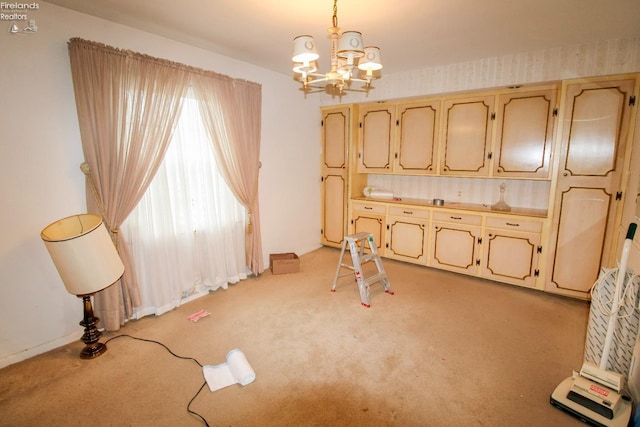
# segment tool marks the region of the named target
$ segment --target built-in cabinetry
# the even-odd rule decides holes
[[[574,80],[523,88],[515,88],[323,109],[323,149],[331,151],[326,145],[328,139],[340,140],[346,161],[323,161],[323,243],[337,247],[343,238],[338,233],[372,232],[382,255],[389,258],[585,299],[601,267],[615,265],[622,216],[621,202],[635,196],[625,194],[629,172],[639,76],[629,75]],[[525,208],[509,211],[492,210],[489,204],[470,206],[458,203],[438,207],[425,200],[375,200],[361,196],[369,174],[411,175],[420,180],[448,179],[454,177],[512,180],[540,180],[549,182],[549,210],[527,213]],[[328,164],[347,165],[346,175],[336,167]],[[346,108],[349,119],[341,119],[340,108]],[[352,129],[345,131],[342,122]]]
[[[484,247],[482,269],[482,277],[508,283],[511,283],[534,287],[540,274],[538,267],[539,263],[539,257],[542,252],[541,237],[544,221],[503,216],[487,216],[482,241]]]
[[[394,201],[353,200],[349,233],[372,232],[379,251],[385,257],[422,265],[534,288],[539,275],[538,264],[541,248],[541,236],[544,218],[486,212],[476,212],[432,206],[415,200],[410,204]]]
[[[359,109],[358,173],[390,173],[412,175],[470,176],[475,177],[514,177],[536,179],[549,179],[551,147],[556,117],[558,85],[548,85],[519,91],[514,89],[474,95],[457,95],[415,101],[391,102],[361,105]]]
[[[359,112],[358,172],[366,173],[397,173],[419,175],[428,175],[433,174],[437,171],[436,163],[437,147],[440,125],[440,100],[426,100],[418,102],[383,103],[361,106]]]
[[[559,140],[557,186],[553,200],[552,231],[550,235],[551,247],[546,289],[553,292],[586,298],[592,285],[597,279],[601,266],[614,266],[617,240],[625,182],[623,182],[624,171],[628,169],[631,141],[631,120],[637,92],[637,78],[629,76],[623,79],[611,78],[565,82],[563,89],[565,100],[562,112],[562,125]]]
[[[431,215],[430,210],[414,206],[400,206],[390,205],[388,208],[386,241],[385,248],[385,253],[387,257],[399,260],[422,264],[426,264],[427,256],[427,247],[429,240],[429,222]]]
[[[348,174],[350,131],[351,109],[348,105],[339,107],[323,109],[321,123],[322,130],[321,143],[321,211],[322,215],[321,234],[321,244],[332,246],[341,246],[346,231],[348,195]]]
[[[457,211],[434,211],[432,226],[433,237],[430,243],[429,265],[435,267],[463,273],[476,275],[479,269],[480,261],[481,225],[483,219],[481,215]]]

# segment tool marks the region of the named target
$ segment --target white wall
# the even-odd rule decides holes
[[[171,60],[260,83],[263,97],[260,196],[265,266],[270,252],[294,251],[301,254],[319,247],[320,206],[319,201],[319,160],[320,152],[319,101],[314,98],[303,99],[291,77],[281,75],[199,49],[42,2],[39,9],[29,16],[37,19],[38,33],[29,35],[8,35],[8,23],[0,20],[0,94],[2,101],[0,113],[0,182],[2,206],[0,217],[2,236],[0,240],[0,368],[78,339],[81,334],[82,305],[78,299],[66,292],[39,236],[40,231],[48,224],[65,216],[85,211],[84,178],[78,167],[83,160],[68,59],[67,40],[78,37]]]

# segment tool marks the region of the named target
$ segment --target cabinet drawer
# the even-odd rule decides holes
[[[416,218],[429,219],[430,215],[430,211],[426,209],[420,209],[413,207],[405,207],[389,206],[389,215],[403,216],[412,217]]]
[[[352,209],[355,211],[368,212],[384,214],[386,213],[386,205],[382,204],[369,203],[363,202],[352,202]]]
[[[457,212],[446,212],[437,210],[433,214],[433,221],[443,221],[455,223],[460,223],[472,225],[481,225],[483,216]]]
[[[542,230],[542,221],[526,220],[518,218],[508,218],[488,216],[486,220],[486,227],[491,228],[497,228],[528,232],[540,233]]]

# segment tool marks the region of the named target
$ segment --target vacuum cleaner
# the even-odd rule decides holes
[[[550,404],[575,416],[584,422],[595,426],[608,427],[627,427],[632,413],[632,399],[626,389],[626,379],[633,364],[633,347],[637,337],[640,314],[637,309],[638,277],[627,273],[627,263],[637,224],[631,222],[627,232],[618,269],[603,271],[592,289],[592,298],[584,362],[579,372],[561,382],[550,396]],[[628,336],[631,343],[614,343],[614,335],[619,342],[623,335],[622,328]],[[598,364],[594,359],[593,351],[596,346],[601,350]],[[603,299],[608,303],[606,307],[601,303]],[[606,278],[614,278],[612,290],[612,281]],[[594,302],[594,291],[597,295]],[[598,321],[602,324],[600,328]]]

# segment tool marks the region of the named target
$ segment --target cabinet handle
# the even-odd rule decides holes
[[[506,222],[507,227],[508,226],[518,227],[521,225],[517,223],[512,223]]]
[[[462,217],[458,217],[450,216],[451,219],[456,220],[462,220]]]
[[[367,210],[372,210],[373,208],[374,207],[365,206],[364,209]]]
[[[411,211],[403,211],[404,215],[405,214],[413,215],[413,212]]]

